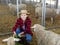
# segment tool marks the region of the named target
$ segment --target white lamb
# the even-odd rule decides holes
[[[25,4],[19,4],[19,10],[27,9],[27,5]]]
[[[15,10],[17,9],[16,5],[15,5],[11,3],[9,3],[8,6],[11,13],[11,14],[15,15],[17,11]]]
[[[17,41],[21,40],[13,37],[9,37],[9,38],[1,40],[4,42],[7,42],[7,45],[15,45],[15,41]]]
[[[36,24],[30,28],[34,28],[34,30],[37,40],[38,45],[60,45],[60,35],[55,33],[51,31],[47,31],[44,29],[46,28],[38,24]]]
[[[17,5],[10,3],[8,5],[10,12],[14,15],[16,15],[17,11]],[[27,5],[25,4],[19,4],[18,7],[19,11],[23,9],[26,9],[27,7]]]
[[[41,7],[41,3],[38,3],[34,6],[37,7]]]
[[[56,15],[56,10],[52,8],[46,8],[46,18],[51,18],[51,22],[53,23],[53,20]],[[42,17],[42,6],[41,8],[40,4],[36,4],[35,9],[35,16],[38,18]]]

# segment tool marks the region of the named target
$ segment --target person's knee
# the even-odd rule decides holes
[[[26,34],[26,38],[27,42],[30,42],[32,40],[32,36],[30,34]]]
[[[30,38],[26,38],[26,40],[31,40],[33,38],[28,37]]]
[[[31,38],[26,38],[26,41],[29,42],[31,41]]]

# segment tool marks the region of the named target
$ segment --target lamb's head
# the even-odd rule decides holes
[[[44,27],[43,26],[39,24],[36,24],[31,27],[32,29],[33,27],[34,31],[37,30],[44,30],[46,28]]]
[[[35,6],[35,9],[37,7],[41,7],[41,3],[37,3]]]
[[[12,4],[13,3],[9,3],[8,6],[11,6]]]
[[[10,40],[17,41],[21,40],[20,39],[12,37],[7,38],[2,40],[4,42],[8,42]]]
[[[10,37],[6,39],[1,40],[4,42],[7,42],[7,45],[15,45],[15,41],[19,41],[21,40],[13,37]]]

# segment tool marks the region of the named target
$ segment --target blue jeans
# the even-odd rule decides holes
[[[25,35],[27,43],[28,41],[29,43],[32,39],[32,36],[30,34],[26,33]],[[20,32],[21,34],[20,28],[17,28],[16,31],[17,36]]]

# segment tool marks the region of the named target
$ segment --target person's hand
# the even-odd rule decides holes
[[[25,32],[21,32],[20,35],[23,35],[24,33]]]
[[[16,35],[16,32],[14,32],[13,37]]]
[[[22,33],[18,34],[19,37],[23,37],[24,36],[24,32],[20,32]]]

